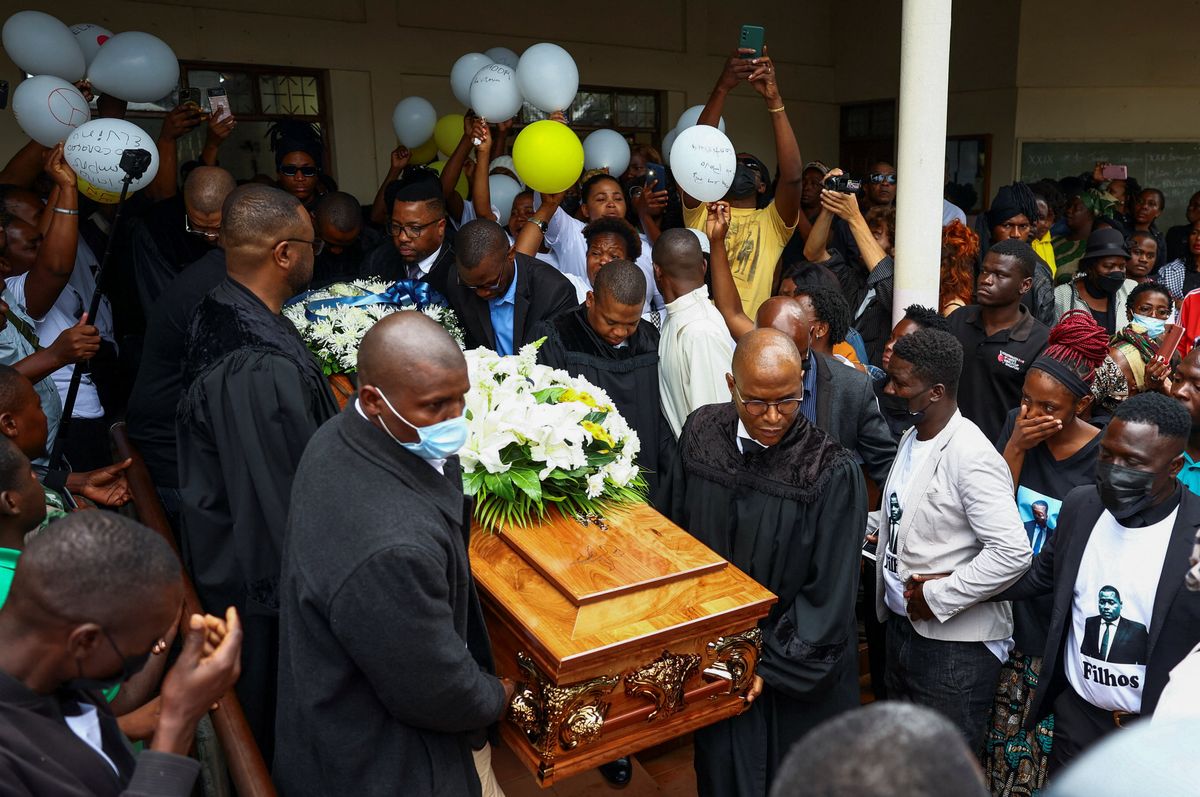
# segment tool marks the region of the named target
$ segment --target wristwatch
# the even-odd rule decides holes
[[[540,229],[543,235],[547,233],[548,226],[546,222],[536,218],[530,218],[529,222],[533,224]]]

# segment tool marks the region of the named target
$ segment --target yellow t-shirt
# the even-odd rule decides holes
[[[734,279],[738,288],[745,314],[753,319],[759,306],[772,295],[773,280],[778,261],[795,228],[787,225],[781,217],[773,201],[764,209],[731,208],[730,226],[726,236],[726,249]],[[702,203],[695,208],[683,207],[683,218],[687,226],[704,231],[708,208]]]
[[[1053,247],[1049,233],[1042,238],[1031,241],[1031,245],[1037,255],[1043,259],[1048,265],[1053,278],[1057,271],[1057,265]]]

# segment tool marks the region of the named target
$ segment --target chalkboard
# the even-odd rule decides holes
[[[1158,188],[1166,195],[1167,209],[1157,226],[1164,228],[1185,222],[1185,210],[1191,195],[1200,189],[1200,142],[1022,142],[1020,179],[1029,183],[1045,178],[1054,179],[1091,172],[1096,162],[1101,161],[1127,165],[1130,173],[1144,187]]]

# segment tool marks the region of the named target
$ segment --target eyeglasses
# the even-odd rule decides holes
[[[306,177],[313,177],[317,175],[320,170],[314,166],[298,166],[290,164],[285,164],[278,167],[279,173],[293,178],[298,172]]]
[[[445,217],[439,217],[433,221],[423,224],[404,224],[394,221],[389,221],[386,225],[386,230],[388,234],[394,237],[400,235],[402,231],[408,238],[413,239],[420,237],[425,230],[441,221]]]
[[[747,400],[742,397],[738,386],[734,383],[734,390],[737,397],[750,415],[756,417],[764,415],[770,407],[775,407],[780,414],[786,416],[793,415],[799,408],[801,404],[801,399],[791,398],[770,402],[759,400]]]
[[[472,285],[464,282],[460,272],[456,274],[459,285],[471,291],[495,291],[501,289],[504,279],[504,269],[498,274],[495,283],[488,285]]]
[[[311,245],[313,250],[314,256],[319,256],[324,249],[325,245],[325,240],[318,238],[311,240],[289,238],[287,239],[283,239],[275,244],[276,247],[278,243],[293,242]]]
[[[208,229],[193,227],[189,216],[185,212],[185,231],[190,234],[202,237],[210,241],[216,241],[219,236],[219,232]]]
[[[868,177],[869,182],[873,184],[881,184],[885,183],[891,185],[896,185],[897,181],[897,175],[894,173],[870,173]]]

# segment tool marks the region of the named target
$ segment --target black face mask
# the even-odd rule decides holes
[[[920,410],[913,411],[909,408],[911,400],[919,397],[932,390],[932,386],[912,396],[910,399],[905,399],[905,410],[910,420],[914,425],[918,425],[924,420],[926,412],[932,404],[932,399],[924,405],[926,406]]]
[[[880,395],[879,400],[881,410],[886,416],[901,420],[910,420],[910,414],[908,400],[898,396],[885,393]]]
[[[152,653],[151,651],[135,656],[124,656],[108,632],[102,628],[102,632],[113,649],[122,660],[121,673],[107,678],[90,678],[82,675],[82,664],[77,658],[77,667],[80,673],[78,677],[70,680],[63,685],[67,690],[98,691],[104,691],[127,681],[142,670],[146,665]]]
[[[1113,295],[1121,288],[1124,283],[1126,276],[1124,271],[1115,271],[1103,276],[1095,276],[1092,283],[1102,292],[1108,295]]]
[[[747,164],[739,162],[736,167],[735,175],[728,193],[729,198],[740,199],[755,195],[758,189],[758,172]]]
[[[1153,505],[1153,497],[1150,492],[1155,476],[1153,472],[1138,470],[1110,463],[1097,463],[1096,481],[1103,506],[1118,520],[1125,520]]]

